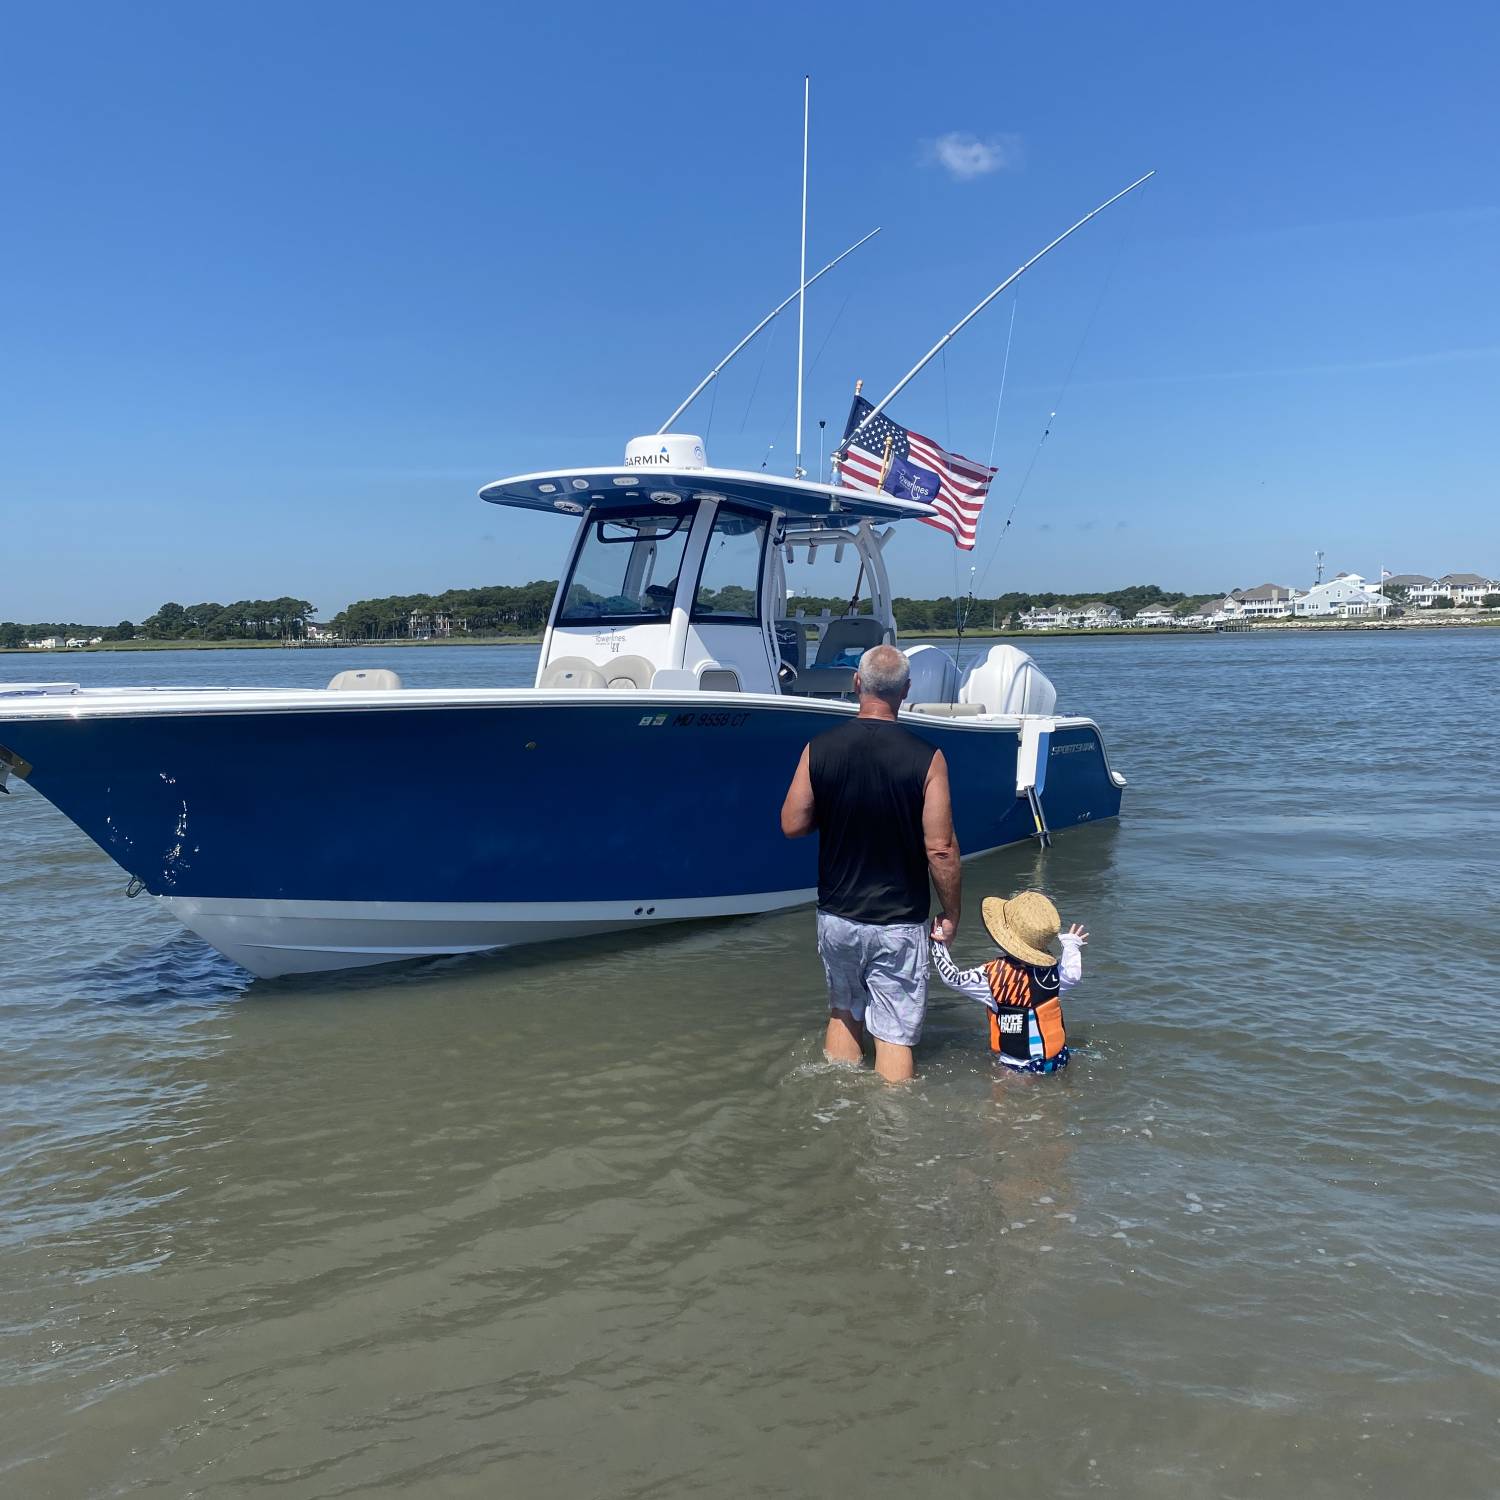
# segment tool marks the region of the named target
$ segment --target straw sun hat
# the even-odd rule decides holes
[[[992,938],[1011,956],[1033,965],[1050,965],[1058,962],[1061,925],[1059,913],[1051,901],[1039,891],[1026,891],[1008,900],[988,896],[982,903],[982,918]]]

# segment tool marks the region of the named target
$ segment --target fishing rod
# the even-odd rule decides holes
[[[800,261],[798,303],[798,330],[794,477],[800,479],[805,473],[802,464],[805,314],[807,281],[806,276],[807,234],[808,163],[810,108],[810,77],[804,76],[804,129],[803,133]]]
[[[1043,257],[1094,217],[1155,175],[1153,169],[1096,207],[1035,254],[986,296],[941,338],[841,442],[834,454],[835,462],[857,437],[911,381],[966,325]]]
[[[878,226],[837,256],[804,282],[769,313],[722,358],[657,430],[659,434],[668,432],[674,423],[733,359],[771,322],[809,287],[844,259],[882,231]]]

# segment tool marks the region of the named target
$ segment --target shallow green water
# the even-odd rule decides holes
[[[1500,637],[1415,633],[1045,641],[1034,648],[1070,710],[1094,714],[1130,784],[1123,821],[969,865],[964,959],[983,957],[977,897],[1039,882],[1092,931],[1085,984],[1069,1007],[1077,1062],[1056,1079],[996,1078],[976,1013],[955,998],[934,1003],[915,1088],[898,1092],[820,1063],[821,985],[808,911],[305,983],[251,983],[150,906],[122,899],[124,877],[27,788],[0,803],[0,1486],[11,1495],[826,1495],[1397,1496],[1494,1494],[1500,1466],[1500,1319],[1494,1294],[1500,1176],[1500,941],[1494,893],[1500,862]],[[6,660],[0,675],[123,681],[320,682],[364,653],[265,652]],[[530,649],[404,652],[396,665],[409,682],[530,680]]]

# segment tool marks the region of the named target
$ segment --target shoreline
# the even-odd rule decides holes
[[[1226,627],[1177,626],[1076,628],[1041,630],[979,628],[963,631],[962,639],[1002,640],[1189,636],[1209,638],[1226,634],[1248,634],[1273,631],[1354,632],[1418,629],[1439,630],[1500,627],[1500,610],[1452,618],[1405,618],[1394,620],[1286,620],[1242,621]],[[359,649],[412,649],[450,647],[536,646],[542,642],[541,634],[445,637],[429,639],[387,638],[367,641],[293,642],[278,640],[162,640],[106,642],[88,646],[43,651],[26,647],[0,647],[0,655],[60,658],[99,653],[166,651],[259,650],[331,651]],[[911,641],[959,639],[959,633],[951,628],[900,632],[899,639]]]

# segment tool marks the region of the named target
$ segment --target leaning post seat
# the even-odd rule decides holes
[[[872,616],[851,616],[830,621],[819,644],[813,665],[818,668],[831,667],[856,667],[860,658],[866,650],[886,642],[887,632],[884,626]]]
[[[887,642],[888,630],[872,616],[855,616],[836,619],[829,622],[820,641],[813,664],[801,670],[793,690],[797,694],[815,696],[846,696],[854,692],[854,676],[859,660],[866,650]]]

